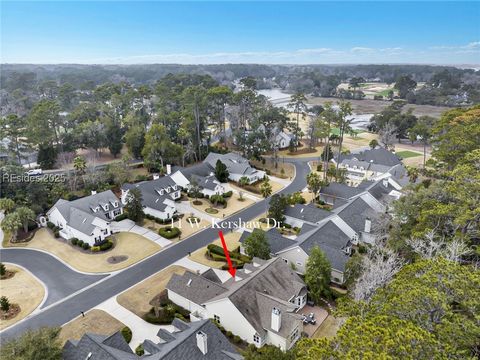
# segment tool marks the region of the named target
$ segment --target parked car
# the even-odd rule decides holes
[[[307,314],[309,315],[302,314],[302,320],[304,325],[310,324],[315,325],[316,323],[315,317],[314,313]]]
[[[26,174],[30,176],[35,176],[42,175],[43,172],[42,169],[32,169],[26,172]]]

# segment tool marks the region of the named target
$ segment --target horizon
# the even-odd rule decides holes
[[[480,13],[480,4],[476,2],[295,2],[114,2],[21,2],[5,1],[1,3],[2,11],[1,64],[21,65],[140,65],[163,64],[197,65],[239,64],[290,65],[342,65],[363,64],[442,65],[449,66],[476,65],[480,63],[480,28],[476,21]]]

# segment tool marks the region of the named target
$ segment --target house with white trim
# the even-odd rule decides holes
[[[177,210],[176,209],[175,201],[181,198],[180,188],[170,176],[162,176],[150,181],[145,181],[133,184],[128,183],[121,186],[121,192],[122,190],[121,199],[123,204],[127,204],[129,200],[129,192],[133,189],[139,189],[142,195],[142,203],[144,213],[163,220],[171,219],[175,214]]]
[[[206,158],[205,157],[204,163],[208,165],[214,172],[216,164],[219,159],[226,167],[229,173],[229,179],[233,181],[238,182],[242,177],[246,177],[250,184],[254,183],[263,179],[266,173],[263,171],[253,168],[250,164],[247,159],[235,153],[230,152],[226,154],[221,154],[210,152]]]
[[[204,196],[223,195],[227,191],[226,186],[219,181],[215,176],[209,165],[203,163],[185,168],[180,168],[173,173],[171,177],[175,182],[179,186],[186,191],[190,191],[192,180],[199,187],[200,191]]]
[[[92,246],[103,242],[105,238],[112,234],[111,223],[117,216],[123,214],[123,205],[111,190],[98,193],[93,192],[92,195],[71,201],[60,199],[55,204],[47,213],[48,220],[60,228],[59,232],[61,237],[65,239],[76,238],[85,242]]]
[[[255,258],[252,264],[246,264],[244,269],[238,270],[235,277],[223,283],[217,277],[212,275],[210,270],[201,275],[187,271],[184,275],[173,274],[166,287],[169,299],[176,304],[192,312],[192,319],[203,319],[210,318],[245,341],[258,347],[268,344],[276,346],[284,350],[290,349],[300,337],[303,327],[302,316],[297,312],[306,305],[307,297],[307,288],[302,279],[283,261],[279,258],[266,261]]]

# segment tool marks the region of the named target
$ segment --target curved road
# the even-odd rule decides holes
[[[33,329],[45,326],[60,326],[78,316],[81,311],[86,311],[96,306],[102,302],[138,283],[168,266],[192,252],[211,243],[213,239],[217,238],[219,229],[215,228],[208,228],[154,255],[149,258],[105,279],[101,282],[45,309],[37,314],[1,332],[2,340],[17,336],[28,329]],[[306,187],[306,177],[309,172],[307,162],[313,158],[304,158],[302,159],[286,159],[284,161],[294,163],[296,170],[296,175],[291,184],[285,188],[279,193],[290,193],[301,190]],[[227,218],[222,222],[236,220],[240,218],[244,221],[250,220],[264,212],[266,199],[258,202],[250,207],[239,212]],[[63,276],[58,268],[53,273]]]
[[[43,282],[47,289],[48,294],[47,298],[41,307],[45,307],[65,298],[70,295],[83,288],[94,283],[108,275],[90,275],[79,273],[73,270],[54,257],[44,252],[32,249],[10,248],[0,250],[0,257],[2,262],[5,262],[17,264],[27,269]]]

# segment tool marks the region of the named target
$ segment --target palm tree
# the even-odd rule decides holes
[[[324,162],[324,179],[328,178],[327,177],[327,173],[328,165],[330,157],[330,140],[332,139],[331,132],[331,125],[336,122],[337,115],[333,107],[331,102],[326,102],[324,106],[324,110],[322,114],[325,120],[326,124],[326,140]]]
[[[299,138],[299,121],[300,115],[305,116],[306,106],[305,102],[307,101],[305,94],[299,92],[293,95],[292,95],[289,103],[288,106],[293,108],[294,112],[296,115],[295,139],[295,152],[298,148]]]
[[[317,195],[317,194],[320,190],[322,186],[322,181],[317,173],[313,172],[311,172],[311,173],[307,175],[307,184],[309,188],[312,192],[313,193],[313,197],[312,201],[316,199]]]
[[[0,198],[0,210],[3,210],[5,213],[6,214],[10,213],[14,208],[15,207],[15,203],[12,199],[6,198]]]
[[[35,212],[29,208],[24,206],[18,208],[15,212],[18,216],[23,225],[24,233],[28,232],[28,224],[30,220],[35,220]]]
[[[238,182],[240,186],[240,187],[244,187],[249,184],[249,180],[248,177],[244,176],[242,176],[239,180]]]
[[[18,229],[22,226],[22,222],[20,218],[16,212],[6,215],[1,224],[1,226],[2,230],[6,233],[11,233],[12,235],[11,237],[14,241],[16,238]]]
[[[86,166],[86,162],[85,158],[81,156],[78,156],[74,158],[73,164],[74,168],[79,174],[83,174],[85,172]]]
[[[341,101],[343,102],[338,103],[339,107],[338,118],[338,125],[340,133],[339,136],[339,149],[338,151],[336,169],[338,170],[342,148],[344,134],[349,132],[352,130],[350,125],[351,125],[352,120],[347,120],[347,116],[352,115],[352,107],[350,102],[345,102]]]
[[[260,191],[264,199],[268,198],[272,193],[272,187],[269,181],[269,178],[267,177],[266,176],[260,187]],[[267,215],[267,202],[265,199],[265,203],[266,217]]]

